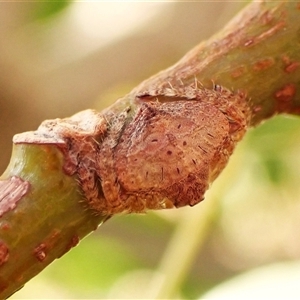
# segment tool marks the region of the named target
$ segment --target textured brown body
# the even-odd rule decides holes
[[[121,193],[134,195],[137,199],[144,198],[146,207],[164,207],[164,203],[168,200],[176,206],[193,205],[197,203],[202,199],[212,173],[211,165],[217,152],[222,151],[224,146],[229,126],[225,116],[216,108],[207,104],[195,101],[179,101],[166,103],[152,102],[142,104],[134,119],[124,131],[120,141],[115,150],[115,168],[119,183],[122,188]]]
[[[233,93],[216,85],[212,90],[198,88],[196,81],[193,85],[145,90],[134,93],[121,112],[115,113],[112,108],[103,113],[87,110],[65,119],[59,119],[43,122],[36,132],[23,134],[14,138],[15,143],[21,142],[55,144],[65,153],[64,171],[70,175],[77,174],[82,192],[90,207],[103,214],[111,214],[123,212],[143,212],[148,209],[158,209],[196,204],[202,200],[209,185],[225,166],[236,143],[244,135],[249,117],[249,109],[245,104],[245,95],[241,93]]]
[[[69,118],[43,122],[37,132],[28,134],[28,142],[34,142],[34,138],[40,142],[57,144],[65,154],[64,170],[71,175],[77,173],[82,192],[90,207],[103,214],[109,215],[122,212],[143,212],[148,209],[158,209],[194,205],[203,200],[205,191],[227,163],[237,141],[240,140],[246,130],[249,114],[245,104],[245,95],[241,93],[233,93],[218,86],[210,90],[191,85],[191,87],[156,89],[136,94],[121,113],[115,114],[112,109],[102,114],[89,110],[81,112]],[[24,133],[21,140],[24,144]],[[18,143],[18,135],[14,141]]]
[[[209,183],[213,181],[224,167],[237,142],[243,135],[247,127],[246,107],[244,103],[244,95],[232,93],[219,87],[215,90],[198,89],[195,85],[182,89],[154,90],[141,93],[135,98],[134,103],[137,108],[132,117],[127,117],[127,121],[121,120],[122,128],[117,119],[112,121],[110,132],[101,145],[98,160],[99,172],[105,201],[92,201],[98,211],[121,212],[142,212],[148,209],[156,209],[194,205],[203,200],[205,191],[208,189]]]

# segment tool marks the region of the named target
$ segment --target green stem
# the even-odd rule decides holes
[[[173,86],[175,90],[182,83],[186,86],[194,83],[196,78],[204,86],[211,89],[218,85],[232,90],[236,92],[242,91],[247,96],[246,100],[251,108],[251,124],[254,125],[277,113],[283,113],[300,114],[300,6],[298,1],[261,1],[251,3],[227,25],[224,29],[207,41],[200,44],[184,56],[177,64],[146,81],[134,91],[140,93],[150,88],[164,90]]]
[[[82,238],[98,227],[105,218],[92,212],[83,201],[75,178],[62,173],[63,155],[55,146],[47,145],[15,145],[13,152],[11,162],[2,177],[0,183],[5,184],[10,178],[20,178],[23,182],[29,182],[29,188],[12,209],[7,206],[7,212],[3,214],[0,221],[0,298],[5,299],[17,290],[54,260],[62,256],[78,243]],[[3,209],[3,203],[7,198],[0,200]]]

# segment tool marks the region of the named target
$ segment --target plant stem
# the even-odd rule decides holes
[[[184,56],[177,64],[149,79],[137,88],[137,93],[148,91],[150,88],[163,90],[171,87],[175,89],[183,83],[186,86],[194,83],[196,78],[204,87],[212,89],[216,86],[226,87],[236,92],[241,91],[247,95],[246,100],[251,108],[251,124],[254,125],[277,113],[285,113],[300,114],[300,99],[299,95],[300,85],[300,6],[298,1],[262,1],[254,1],[243,9],[224,29],[207,41],[201,43]]]
[[[300,114],[300,6],[298,2],[286,1],[259,1],[249,5],[220,33],[193,49],[175,65],[145,81],[129,94],[101,113],[88,110],[62,120],[44,121],[37,131],[19,135],[14,138],[15,147],[10,165],[1,178],[0,189],[0,298],[7,297],[56,258],[64,254],[83,237],[112,215],[121,212],[142,212],[148,209],[158,209],[194,205],[201,201],[210,184],[224,168],[237,143],[241,140],[248,128],[278,113]]]
[[[75,178],[62,173],[63,154],[55,147],[50,145],[15,145],[13,150],[11,162],[1,178],[0,199],[1,209],[9,196],[1,197],[11,178],[20,178],[21,182],[16,180],[14,190],[9,194],[14,198],[13,192],[17,191],[19,186],[27,182],[29,187],[18,202],[13,205],[6,206],[7,211],[0,217],[0,298],[5,299],[17,290],[54,260],[62,256],[78,243],[81,239],[95,229],[106,219],[102,215],[97,215],[82,202],[82,198]]]

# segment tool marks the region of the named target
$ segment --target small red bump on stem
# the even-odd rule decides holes
[[[9,224],[10,223],[4,222],[3,222],[0,227],[1,230],[6,231],[10,229],[11,228]]]
[[[290,83],[292,84],[287,84],[282,88],[275,93],[275,98],[280,101],[285,102],[291,101],[294,96],[296,92],[296,88],[295,84]]]
[[[286,65],[285,72],[287,73],[291,73],[297,70],[300,66],[300,62],[295,62],[297,61],[290,63],[287,67]]]
[[[262,71],[267,69],[274,65],[274,63],[275,63],[273,58],[267,58],[260,60],[256,62],[253,66],[253,70],[256,71]]]
[[[245,75],[246,68],[245,70],[245,66],[240,66],[238,67],[231,72],[231,77],[233,78],[237,78],[243,75],[244,73]]]
[[[295,71],[299,68],[300,64],[300,62],[296,61],[292,61],[290,57],[287,55],[283,55],[282,58],[282,60],[285,66],[284,71],[287,73],[291,73]]]
[[[4,264],[4,263],[8,261],[9,255],[9,251],[7,246],[4,242],[0,241],[0,266]]]
[[[33,252],[35,257],[41,262],[44,261],[47,255],[46,254],[46,248],[47,248],[46,244],[42,243],[36,247]]]
[[[292,83],[288,84],[286,84],[286,85],[276,92],[274,96],[277,101],[275,108],[275,111],[278,112],[287,112],[291,111],[292,107],[292,101],[296,93],[296,85]]]
[[[67,251],[68,251],[72,248],[76,246],[79,242],[80,240],[78,235],[74,235],[71,240],[67,246]]]
[[[17,205],[18,201],[20,201],[24,195],[28,193],[30,187],[30,183],[16,176],[13,176],[5,180],[0,180],[0,188],[2,192],[1,191],[0,198],[1,207],[0,210],[0,217],[6,213],[6,212],[14,209]]]

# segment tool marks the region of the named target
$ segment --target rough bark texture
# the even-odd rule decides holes
[[[110,107],[100,113],[90,110],[79,113],[70,118],[45,121],[36,132],[25,133],[15,136],[16,152],[11,164],[2,177],[0,204],[2,215],[0,219],[0,282],[1,296],[6,297],[54,259],[62,254],[99,223],[115,213],[126,212],[141,212],[147,209],[158,209],[194,205],[203,199],[206,190],[225,166],[237,143],[243,136],[249,126],[255,125],[277,113],[288,113],[299,114],[300,100],[299,94],[300,84],[300,6],[298,2],[268,2],[262,1],[251,4],[220,33],[195,48],[174,66],[148,79],[130,93]],[[32,241],[22,255],[17,253],[26,244],[24,237]],[[17,182],[16,196],[8,195],[7,191]],[[32,215],[37,226],[25,225]],[[18,222],[22,223],[25,229],[16,228]],[[41,205],[37,212],[32,210]],[[12,264],[12,256],[17,263]],[[56,255],[49,256],[52,251]]]

